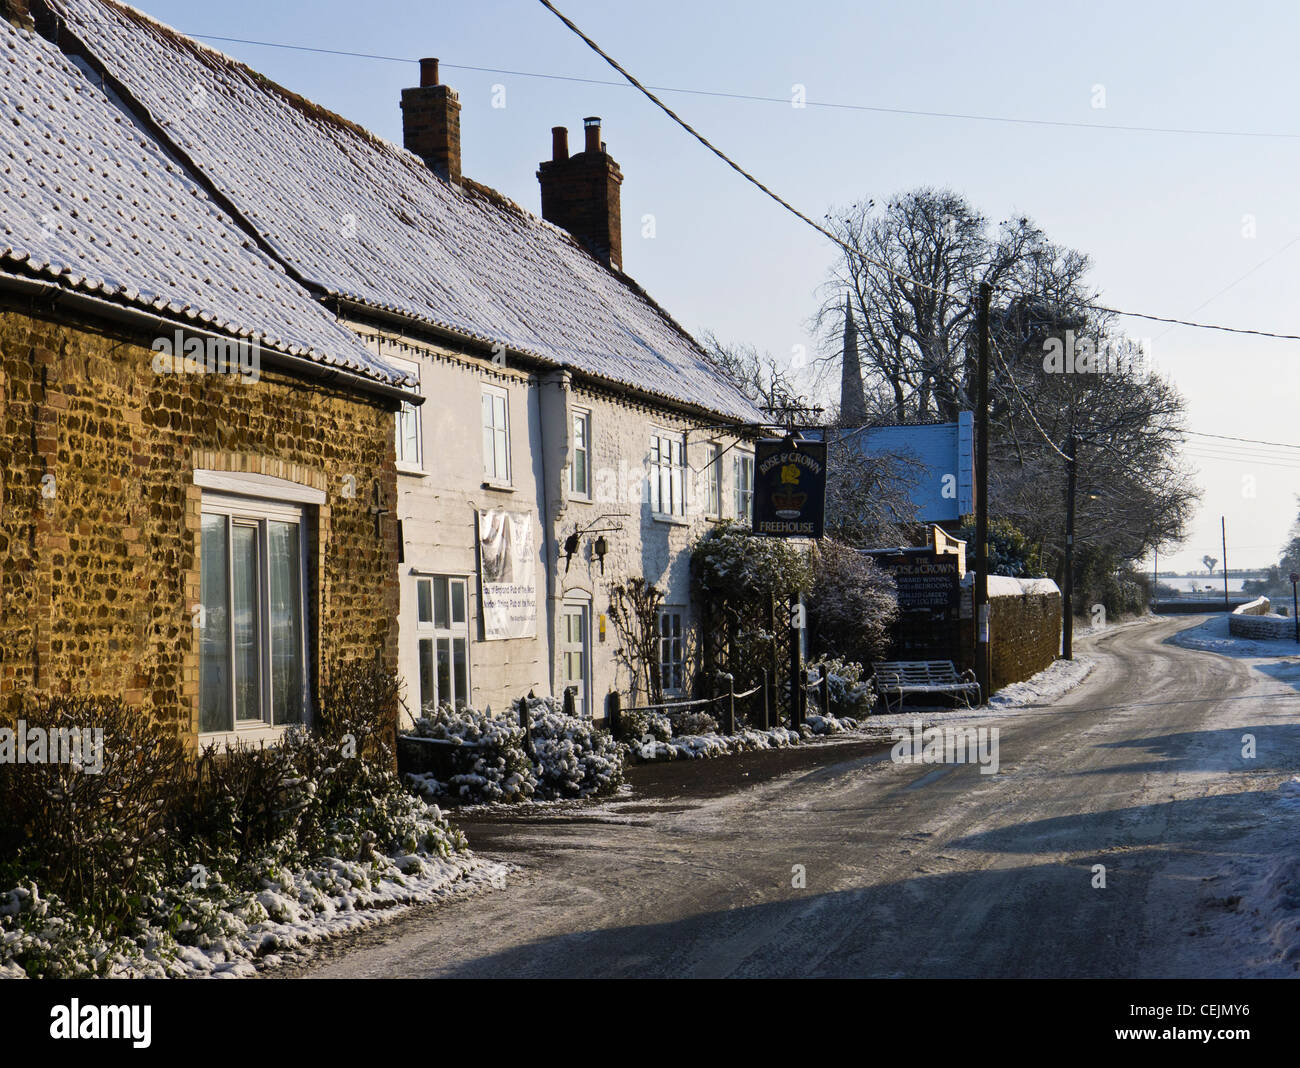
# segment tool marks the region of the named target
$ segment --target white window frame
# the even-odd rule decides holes
[[[681,520],[685,519],[685,486],[687,474],[685,434],[655,428],[651,433],[647,482],[648,498],[652,515]],[[666,488],[670,497],[665,508],[663,497]]]
[[[403,399],[400,409],[394,414],[396,467],[399,471],[415,474],[423,474],[423,443],[422,406]],[[385,360],[419,380],[421,376],[421,367],[419,363],[385,355]],[[414,456],[409,455],[406,448],[406,436],[404,432],[410,426],[414,432]]]
[[[656,661],[659,665],[661,686],[664,696],[680,697],[684,695],[688,682],[685,650],[686,634],[686,610],[684,606],[668,605],[659,609],[656,618]],[[674,618],[676,622],[676,634],[673,633],[671,622]],[[672,671],[675,667],[677,678],[672,679]]]
[[[576,407],[571,410],[570,429],[572,448],[572,457],[569,464],[568,480],[570,496],[577,499],[589,501],[592,499],[592,484],[593,476],[591,464],[592,448],[592,414],[590,409]],[[576,460],[578,452],[582,452],[584,456],[584,465],[585,485],[578,485],[576,476],[577,468]],[[583,447],[578,449],[578,427],[582,427]]]
[[[495,385],[483,384],[481,393],[482,401],[492,400],[487,411],[481,411],[480,422],[484,438],[483,449],[483,466],[486,483],[508,487],[512,485],[511,468],[510,401],[508,390]],[[496,445],[499,439],[503,443],[504,473],[496,469]],[[497,399],[502,402],[504,426],[496,425]],[[488,444],[488,434],[492,439],[492,448]]]
[[[464,575],[448,574],[416,573],[414,577],[416,658],[417,685],[419,689],[418,707],[421,714],[430,706],[426,700],[422,645],[429,642],[429,681],[434,691],[432,709],[449,702],[455,707],[458,700],[468,707],[472,702],[472,683],[470,578]],[[438,643],[446,640],[449,659],[450,702],[440,691],[437,666]],[[463,642],[465,657],[464,694],[456,693],[455,655],[457,642]],[[444,626],[438,622],[436,587],[439,583],[445,584],[447,612]],[[454,613],[453,587],[462,588],[463,619],[457,622]],[[421,620],[421,588],[427,582],[429,589],[429,619]]]
[[[273,664],[270,635],[270,564],[268,523],[272,521],[296,525],[298,534],[300,647],[298,651],[301,676],[301,726],[312,725],[311,661],[309,657],[312,641],[308,591],[307,513],[302,504],[264,498],[260,494],[282,480],[235,474],[225,477],[219,472],[196,472],[196,483],[217,482],[236,487],[243,484],[258,497],[204,491],[200,508],[201,516],[221,515],[227,518],[226,600],[228,621],[233,622],[232,545],[233,526],[256,526],[258,554],[257,595],[259,675],[258,699],[260,718],[241,721],[237,718],[233,636],[229,636],[230,646],[231,728],[204,731],[200,722],[199,743],[229,745],[240,742],[274,741],[295,723],[273,723],[272,716]],[[201,633],[199,635],[200,717],[203,697]],[[301,486],[297,496],[316,500],[317,491]],[[204,612],[202,626],[210,625]]]
[[[755,465],[754,453],[749,452],[738,452],[733,462],[734,498],[735,519],[739,522],[752,522],[752,514],[754,491]],[[743,477],[746,471],[748,478]]]
[[[705,506],[704,510],[706,515],[713,518],[723,518],[724,487],[723,482],[723,461],[724,447],[719,442],[711,442],[708,448],[708,458],[703,472],[706,478]]]

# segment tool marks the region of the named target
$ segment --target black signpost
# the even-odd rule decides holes
[[[1300,573],[1293,571],[1289,573],[1289,578],[1293,587],[1293,617],[1295,621],[1296,641],[1300,645],[1300,599],[1297,595],[1297,583],[1300,583]]]
[[[753,504],[753,533],[765,536],[820,539],[823,535],[826,481],[826,443],[822,441],[807,441],[790,434],[785,439],[762,439],[755,445],[755,490]]]

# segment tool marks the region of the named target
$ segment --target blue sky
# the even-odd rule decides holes
[[[905,5],[672,2],[642,5],[561,0],[558,6],[648,84],[788,97],[795,83],[805,85],[808,100],[1073,122],[1297,134],[1293,137],[1229,137],[1065,128],[885,114],[664,93],[667,102],[741,163],[814,218],[837,206],[926,184],[955,188],[994,221],[1023,212],[1054,239],[1089,253],[1104,300],[1124,309],[1300,334],[1292,296],[1299,273],[1300,78],[1293,57],[1300,10],[1291,4],[1125,3],[1056,4],[911,2]],[[578,145],[583,115],[601,115],[605,142],[623,170],[624,267],[690,329],[757,346],[787,360],[796,344],[812,345],[807,326],[835,252],[828,242],[752,189],[631,89],[458,69],[456,64],[610,80],[615,74],[535,0],[313,2],[137,0],[150,14],[187,33],[257,39],[402,57],[438,56],[445,80],[461,92],[464,171],[538,212],[537,163],[549,155],[551,125],[565,124]],[[1188,397],[1192,430],[1299,443],[1300,344],[1173,328],[1129,318],[1127,333],[1152,340],[1152,360]],[[1208,458],[1204,442],[1193,459],[1206,494],[1186,547],[1166,562],[1182,568],[1219,551],[1219,515],[1226,515],[1233,566],[1273,562],[1296,512],[1300,467],[1275,466],[1276,457],[1256,448],[1230,460]],[[417,66],[210,41],[285,85],[392,140],[401,140],[400,89],[416,83]],[[645,215],[654,215],[654,239],[640,237]],[[1105,109],[1094,108],[1095,86],[1104,86]]]

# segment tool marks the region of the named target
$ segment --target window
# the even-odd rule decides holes
[[[676,696],[685,692],[685,663],[683,633],[683,614],[681,608],[668,608],[659,612],[657,641],[661,683],[665,695]]]
[[[299,506],[247,501],[205,494],[202,505],[200,584],[200,732],[227,732],[305,722],[308,704],[303,512]]]
[[[482,394],[483,451],[485,476],[490,481],[505,484],[510,483],[510,449],[507,393],[498,387],[484,386]]]
[[[722,445],[712,444],[707,450],[708,462],[703,472],[706,486],[706,495],[705,506],[706,514],[712,517],[721,517],[723,496],[722,473]]]
[[[737,520],[743,522],[751,522],[754,490],[754,458],[752,454],[740,454],[734,460],[735,511]]]
[[[421,413],[420,406],[408,401],[403,401],[395,419],[395,436],[396,462],[401,467],[418,469],[421,465]],[[412,375],[419,377],[419,365],[414,363],[389,357],[385,357],[390,363]]]
[[[469,633],[467,600],[468,592],[467,579],[447,576],[417,577],[417,636],[421,711],[431,713],[444,703],[459,708],[469,704]]]
[[[684,453],[684,440],[682,436],[656,432],[651,438],[649,483],[650,505],[652,513],[664,515],[685,516],[684,498],[685,468]]]
[[[569,490],[572,495],[587,498],[591,496],[590,446],[591,413],[583,410],[575,410],[572,417],[572,457],[569,469]]]

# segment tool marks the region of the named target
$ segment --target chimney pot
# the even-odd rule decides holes
[[[453,184],[459,184],[461,180],[460,106],[456,91],[438,82],[438,58],[422,58],[420,62],[420,86],[401,90],[401,103],[403,118],[403,143],[408,150],[421,157],[430,168]]]
[[[567,128],[563,126],[552,127],[553,145],[553,161],[562,161],[569,158]]]
[[[622,271],[621,219],[620,188],[623,176],[616,162],[608,156],[600,139],[600,117],[586,117],[584,121],[586,144],[585,151],[569,156],[566,127],[553,127],[553,158],[540,163],[538,173],[543,218],[567,231],[604,264]]]

